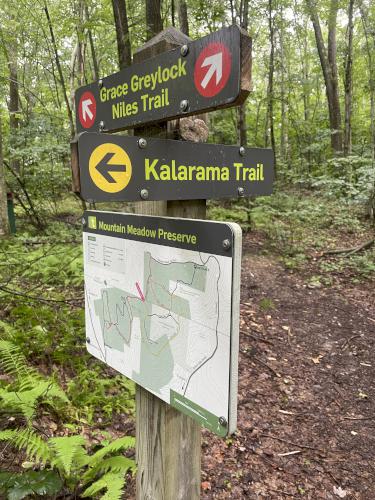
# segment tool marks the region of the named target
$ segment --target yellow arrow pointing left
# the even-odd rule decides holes
[[[95,148],[91,154],[89,161],[89,173],[92,180],[97,187],[104,192],[112,193],[116,193],[123,190],[129,183],[132,175],[132,168],[131,161],[125,150],[116,144],[112,143],[104,143]]]

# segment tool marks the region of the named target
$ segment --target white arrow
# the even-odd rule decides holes
[[[204,78],[201,83],[201,86],[205,89],[213,76],[216,72],[216,84],[217,86],[222,77],[223,57],[222,51],[205,58],[201,66],[202,67],[210,66]]]
[[[87,119],[87,115],[91,121],[92,117],[93,119],[93,114],[90,108],[90,107],[93,103],[93,101],[89,98],[90,99],[83,100],[82,103],[82,113],[83,119],[86,123]]]

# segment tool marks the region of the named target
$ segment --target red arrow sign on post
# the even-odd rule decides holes
[[[225,86],[229,78],[231,67],[231,55],[229,50],[224,44],[216,42],[210,44],[201,51],[195,65],[194,74],[194,79],[195,85],[199,93],[205,97],[212,97],[219,93]]]
[[[86,129],[91,128],[95,121],[96,115],[96,101],[94,96],[91,92],[87,91],[82,94],[79,102],[78,109],[78,113],[80,122],[82,126]]]

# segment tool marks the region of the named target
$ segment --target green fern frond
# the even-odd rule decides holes
[[[49,400],[57,399],[64,403],[69,403],[69,400],[65,393],[59,386],[59,385],[52,381],[49,381],[47,389],[43,397],[46,401]]]
[[[31,390],[15,391],[0,390],[0,398],[5,406],[12,408],[15,411],[19,411],[24,415],[26,419],[31,420],[34,416],[37,405],[40,400],[49,401],[52,399],[57,398],[61,400],[65,403],[69,401],[68,400],[65,394],[54,382],[44,381],[34,377],[32,377],[34,386]]]
[[[108,472],[117,474],[119,473],[126,474],[130,469],[133,473],[135,471],[136,467],[135,461],[129,458],[122,456],[115,456],[104,459],[94,467],[88,470],[82,477],[85,484],[92,480],[96,477],[100,475],[107,474]]]
[[[20,348],[11,342],[6,340],[0,340],[0,363],[3,367],[4,371],[10,375],[17,377],[18,380],[21,381],[29,377],[30,371],[27,366],[26,358],[21,352]]]
[[[108,473],[103,476],[84,491],[82,495],[83,498],[91,497],[95,495],[101,491],[101,490],[106,489],[106,492],[102,498],[102,500],[120,500],[123,493],[123,489],[125,485],[125,478],[123,474]]]
[[[51,438],[48,442],[50,448],[54,455],[53,466],[56,466],[62,474],[70,476],[73,466],[82,465],[83,460],[87,455],[86,451],[83,447],[85,444],[85,439],[79,435],[77,436],[72,436]]]
[[[6,430],[0,432],[0,441],[7,441],[20,450],[25,451],[29,460],[33,460],[45,464],[51,461],[51,454],[49,448],[44,440],[30,428],[24,428],[26,429]]]
[[[126,437],[119,438],[115,440],[99,450],[94,454],[90,457],[89,464],[90,466],[94,467],[101,461],[104,456],[111,454],[117,453],[120,451],[125,450],[130,448],[134,448],[135,444],[135,438],[130,436],[124,436]]]
[[[7,323],[3,321],[0,321],[0,331],[1,339],[12,339],[14,334],[14,329]]]

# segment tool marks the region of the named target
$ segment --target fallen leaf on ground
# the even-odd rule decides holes
[[[340,498],[345,498],[347,494],[346,490],[342,489],[339,485],[339,487],[334,486],[333,489],[334,494],[338,496]]]
[[[314,364],[320,364],[320,361],[323,357],[323,355],[318,355],[318,356],[314,358],[313,356],[311,359],[312,360]]]

